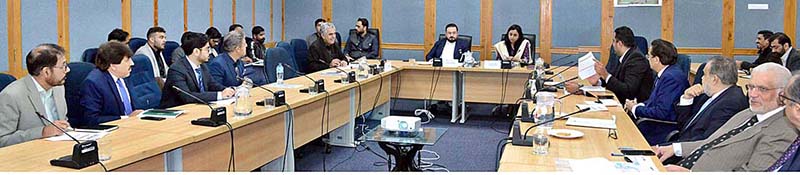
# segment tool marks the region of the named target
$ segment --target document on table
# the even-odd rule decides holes
[[[613,173],[626,172],[656,172],[657,170],[650,160],[651,166],[646,165],[646,163],[640,162],[636,160],[643,161],[650,158],[641,156],[635,159],[633,155],[628,157],[633,160],[633,163],[623,162],[612,162],[607,159],[602,157],[598,157],[583,159],[556,159],[556,168],[558,171],[579,172],[588,172],[592,173],[603,172]]]
[[[227,106],[233,104],[235,102],[236,98],[231,97],[231,98],[224,99],[216,101],[209,102],[212,104],[214,104],[218,106]]]
[[[604,87],[600,86],[583,86],[585,87],[581,87],[580,89],[586,92],[604,92],[607,90]]]
[[[602,103],[598,103],[595,101],[585,101],[587,105],[588,104],[601,104],[607,107],[623,106],[616,100],[612,99],[600,99],[600,102]]]
[[[291,84],[285,83],[281,84],[275,83],[271,83],[273,84],[268,84],[267,87],[278,88],[284,88],[291,89],[298,88],[302,87],[302,85],[296,84]]]
[[[80,141],[93,140],[97,140],[103,137],[109,133],[110,132],[83,132],[69,131],[68,133]],[[71,141],[72,139],[68,136],[65,134],[63,134],[58,136],[46,138],[45,140],[50,141]]]
[[[592,52],[590,52],[583,56],[578,59],[579,63],[578,65],[579,69],[579,78],[583,80],[596,74],[594,67],[596,60]]]
[[[591,103],[587,102],[586,104],[576,104],[576,106],[580,109],[584,109],[588,108],[590,109],[589,112],[606,111],[608,111],[608,109],[605,105],[592,102]]]
[[[583,118],[571,117],[567,120],[566,125],[569,126],[575,126],[586,127],[597,128],[612,129],[616,129],[617,127],[615,121],[616,120],[601,119]]]

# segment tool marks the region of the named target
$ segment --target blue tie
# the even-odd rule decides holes
[[[132,108],[128,92],[125,86],[123,85],[122,80],[123,79],[119,79],[116,81],[117,87],[119,90],[122,101],[124,108],[125,115],[127,115],[131,113],[132,112]]]
[[[204,86],[202,73],[200,68],[196,69],[195,68],[195,72],[198,78],[198,84],[200,91],[201,92],[205,92],[205,88]]]

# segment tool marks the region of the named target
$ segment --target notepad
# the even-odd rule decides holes
[[[95,140],[97,140],[103,137],[109,133],[110,132],[83,132],[69,131],[68,133],[76,139],[80,141]],[[65,134],[63,134],[58,136],[46,138],[45,140],[50,141],[72,141],[72,138],[71,138]]]
[[[616,124],[614,120],[601,119],[581,118],[573,117],[571,117],[567,120],[566,125],[569,126],[578,126],[582,127],[599,128],[611,129],[615,129],[617,128]]]

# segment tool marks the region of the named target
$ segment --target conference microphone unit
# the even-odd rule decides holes
[[[187,92],[176,86],[172,86],[172,88],[196,100],[197,100],[206,105],[211,109],[211,113],[209,118],[202,118],[196,119],[191,121],[191,124],[195,125],[212,127],[216,127],[227,123],[227,113],[225,107],[219,107],[215,108],[205,101]]]
[[[559,75],[560,75],[567,70],[568,70],[578,65],[578,63],[574,61],[573,61],[574,63],[571,62],[571,65],[555,74],[550,76],[551,77],[545,78],[545,81],[552,81],[552,79]]]
[[[310,80],[315,83],[314,84],[313,86],[306,89],[305,90],[306,91],[311,91],[312,89],[315,90],[316,93],[325,92],[324,84],[325,86],[324,80],[316,80],[299,71],[295,69],[289,65],[284,63],[279,63],[282,64],[284,68],[285,67],[294,72],[297,74],[301,75]],[[304,90],[302,89],[301,88],[300,92],[305,93],[310,93],[308,92],[303,92]]]
[[[432,58],[432,66],[435,67],[441,67],[443,66],[443,62],[442,58]]]
[[[50,160],[50,164],[53,166],[63,167],[75,169],[81,169],[99,163],[98,148],[97,142],[93,140],[88,140],[84,142],[81,142],[70,134],[66,132],[66,130],[56,125],[51,121],[42,115],[37,111],[32,99],[28,98],[29,101],[33,107],[35,114],[41,119],[52,125],[71,139],[77,143],[73,146],[73,150],[71,155],[64,156],[54,159]]]
[[[284,105],[286,104],[285,99],[285,91],[281,90],[273,91],[266,88],[262,86],[254,86],[260,89],[264,90],[272,94],[273,94],[273,103],[275,107],[279,106]],[[247,82],[253,85],[252,80],[239,77],[236,77],[238,80]],[[259,103],[263,103],[264,104],[260,106],[265,106],[268,99],[266,99],[260,102],[257,102],[257,106]]]
[[[519,146],[532,146],[533,144],[533,137],[531,136],[527,136],[528,132],[533,128],[549,123],[553,122],[557,120],[564,119],[577,114],[585,112],[590,110],[589,108],[586,108],[579,110],[566,115],[555,118],[549,120],[541,121],[528,128],[527,129],[524,133],[525,134],[520,135],[520,120],[515,120],[513,127],[512,136],[512,145]],[[553,115],[555,114],[551,114],[549,115]]]
[[[347,84],[351,83],[356,82],[356,75],[355,71],[346,71],[338,67],[331,67],[336,69],[338,69],[337,70],[347,74],[347,76],[341,79],[333,81],[336,83],[340,83]],[[319,62],[327,64],[329,64],[321,60],[316,60]]]

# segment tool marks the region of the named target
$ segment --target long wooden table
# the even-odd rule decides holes
[[[288,105],[271,108],[255,106],[252,116],[245,118],[234,118],[232,105],[228,106],[228,122],[233,126],[236,167],[236,171],[249,171],[271,162],[279,162],[278,170],[293,171],[293,150],[325,134],[331,134],[330,143],[352,147],[354,118],[371,110],[379,116],[388,116],[391,98],[449,100],[462,107],[460,111],[454,110],[453,122],[460,118],[462,123],[466,118],[463,114],[464,102],[495,103],[513,104],[521,95],[530,70],[519,68],[508,70],[454,67],[450,68],[434,68],[430,66],[397,61],[392,61],[394,69],[355,83],[346,84],[334,83],[340,76],[329,76],[324,73],[336,70],[330,69],[311,74],[312,79],[325,79],[327,92],[313,95],[299,92],[299,88],[276,88],[264,86],[272,90],[285,90]],[[210,110],[206,105],[189,104],[173,108],[188,111],[178,118],[159,121],[152,121],[129,118],[108,123],[121,127],[104,138],[112,140],[112,159],[104,162],[109,171],[223,171],[227,170],[231,138],[227,127],[206,127],[190,125],[191,120],[208,116]],[[71,153],[72,142],[51,142],[40,139],[0,149],[0,161],[9,162],[0,166],[0,170],[9,171],[103,171],[98,164],[79,170],[50,166],[49,160]],[[634,145],[619,145],[639,147],[647,144],[629,120],[620,120],[622,128],[631,127],[633,131],[620,133],[620,140],[633,140]],[[288,84],[297,84],[305,88],[313,83],[304,77],[297,77],[284,81]],[[272,95],[254,87],[250,92],[252,102]],[[430,91],[433,72],[438,73],[439,81],[432,98]],[[513,166],[512,162],[503,161],[504,167]],[[517,162],[528,167],[530,162]],[[520,156],[524,152],[529,153],[520,147]],[[505,93],[501,90],[507,81]],[[605,145],[614,149],[617,145]],[[584,154],[579,151],[571,154]],[[506,154],[515,152],[506,150]],[[324,109],[329,109],[329,116]]]
[[[583,159],[597,157],[605,158],[611,161],[624,161],[622,157],[611,156],[612,152],[619,152],[618,147],[631,147],[637,149],[650,149],[650,147],[632,120],[624,111],[622,107],[608,107],[609,111],[595,112],[587,112],[575,115],[570,117],[602,119],[612,119],[612,116],[616,116],[617,133],[618,139],[609,138],[609,129],[592,128],[571,126],[566,126],[566,120],[559,120],[554,123],[552,129],[570,129],[579,131],[585,134],[583,137],[571,139],[564,139],[548,136],[550,142],[549,153],[545,155],[539,155],[533,154],[533,147],[516,146],[509,144],[505,147],[499,163],[499,171],[556,171],[556,163],[557,159]],[[580,95],[571,95],[561,100],[563,104],[563,113],[570,113],[578,110],[575,104],[582,104],[588,101],[595,101],[597,98]],[[524,134],[526,128],[533,126],[533,123],[521,122],[520,127]],[[657,158],[653,155],[652,160],[661,171],[664,171],[663,166]],[[574,68],[563,73],[569,75],[577,75],[577,70]],[[560,97],[566,94],[562,90],[556,93],[556,97]],[[533,111],[534,102],[528,102],[529,110]],[[533,135],[532,131],[527,135]],[[603,93],[608,94],[614,95],[611,93]]]

